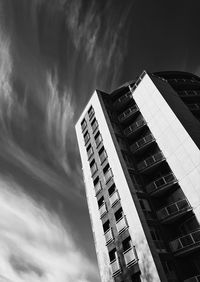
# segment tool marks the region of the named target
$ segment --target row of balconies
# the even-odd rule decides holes
[[[130,148],[133,153],[134,153],[140,150],[145,147],[151,143],[155,141],[155,138],[154,137],[151,133],[147,135],[140,139],[136,142],[131,145]]]
[[[163,152],[156,152],[158,153],[154,154],[138,163],[137,167],[139,171],[142,171],[147,169],[164,160],[165,160],[165,158],[163,154],[161,153]]]
[[[141,119],[135,122],[125,129],[124,132],[125,136],[129,137],[130,136],[134,133],[136,132],[144,126],[146,125],[146,121],[142,118]]]
[[[121,114],[118,116],[118,120],[121,122],[123,122],[127,119],[132,116],[139,111],[139,109],[137,105],[134,105],[132,106],[126,110]]]
[[[123,254],[126,266],[127,267],[129,267],[136,263],[137,263],[138,259],[136,251],[134,246],[123,252]],[[113,275],[114,276],[121,272],[122,270],[120,264],[119,258],[117,257],[112,261],[110,263]]]

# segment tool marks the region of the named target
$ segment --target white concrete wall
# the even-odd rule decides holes
[[[200,223],[200,151],[167,103],[158,90],[148,74],[146,74],[136,89],[133,93],[133,96],[139,108],[156,140],[157,143],[165,156],[170,167],[177,178],[182,189],[192,206],[197,217]]]

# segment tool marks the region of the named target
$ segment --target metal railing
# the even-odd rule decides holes
[[[166,175],[159,178],[152,182],[148,185],[146,187],[147,192],[150,193],[160,189],[170,184],[172,184],[176,182],[177,182],[177,180],[174,175],[173,173],[170,173]]]
[[[128,136],[139,129],[140,128],[144,126],[145,124],[146,126],[146,121],[143,119],[141,119],[131,125],[127,128],[124,130],[124,134],[127,136]]]
[[[116,223],[117,228],[118,232],[119,233],[120,233],[128,227],[127,221],[125,216],[122,216]]]
[[[119,265],[119,260],[120,259],[116,258],[114,260],[110,262],[111,267],[113,276],[114,276],[121,272],[120,263]]]
[[[100,206],[99,210],[100,214],[100,217],[103,217],[104,214],[108,212],[107,211],[106,204],[104,203]]]
[[[119,197],[118,191],[114,191],[110,196],[110,203],[112,207],[120,198]]]
[[[129,266],[133,264],[137,263],[138,259],[137,252],[136,254],[135,246],[134,246],[130,248],[124,252],[123,253],[126,265],[127,266]]]
[[[196,275],[196,276],[191,277],[183,281],[186,282],[200,282],[200,275]]]
[[[110,242],[114,240],[112,229],[113,228],[109,228],[104,234],[106,242],[106,245],[110,243]]]
[[[137,105],[134,105],[132,106],[125,111],[121,114],[119,115],[118,119],[121,123],[123,121],[130,116],[135,113],[139,111],[139,107],[138,109]]]
[[[91,157],[94,153],[92,146],[87,152],[88,158],[89,160]]]
[[[197,244],[200,244],[200,229],[197,230],[184,236],[178,238],[170,242],[169,244],[172,251],[175,252],[182,250],[186,249],[184,248],[192,247]]]
[[[166,218],[174,215],[189,209],[191,209],[191,207],[187,199],[182,199],[167,206],[157,211],[157,215],[160,220],[166,219]]]
[[[130,146],[131,151],[134,152],[135,152],[146,145],[154,141],[155,140],[152,134],[149,134],[140,139],[136,142]]]
[[[91,167],[91,174],[92,176],[96,173],[98,169],[96,163],[94,163]]]
[[[96,120],[92,126],[93,134],[95,132],[98,127],[98,122]]]
[[[102,140],[102,138],[100,134],[95,140],[96,146],[97,147],[101,144]]]
[[[158,162],[159,162],[165,159],[164,154],[163,156],[162,152],[159,152],[147,158],[138,164],[137,166],[139,170],[143,170],[144,169],[152,166]]]
[[[116,101],[119,103],[124,103],[128,101],[132,98],[132,95],[130,91],[128,92],[122,96]]]

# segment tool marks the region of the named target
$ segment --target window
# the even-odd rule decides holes
[[[114,183],[108,190],[109,196],[110,196],[115,192],[116,188],[116,187]]]
[[[117,221],[123,217],[123,211],[121,207],[115,212],[115,217],[116,221]]]
[[[104,202],[104,197],[102,196],[98,201],[98,206],[99,208],[103,205],[105,201]]]
[[[95,142],[97,147],[101,144],[102,140],[102,137],[99,131],[98,131],[96,135],[95,136]]]
[[[84,135],[85,146],[87,144],[90,139],[90,135],[89,134],[87,130]]]
[[[85,117],[81,123],[82,132],[83,131],[84,131],[87,126],[87,121],[86,123]]]
[[[98,126],[98,122],[97,122],[96,118],[94,118],[91,124],[93,132],[95,132]]]
[[[104,148],[104,146],[100,149],[99,154],[99,156],[101,164],[103,164],[107,157],[107,154]]]
[[[89,119],[91,119],[92,118],[94,114],[94,110],[92,106],[91,106],[88,111]]]
[[[113,176],[112,171],[108,163],[103,170],[104,175],[105,179],[105,182],[108,183],[109,181]]]
[[[109,254],[110,262],[114,261],[116,258],[116,248],[115,248],[109,252]]]
[[[93,149],[90,143],[87,148],[88,159],[92,158],[91,157],[94,153]]]
[[[124,252],[131,248],[132,246],[132,242],[130,236],[128,237],[124,240],[122,242],[123,250]]]
[[[98,184],[97,183],[99,182],[99,176],[97,176],[94,180],[93,182],[94,186]]]
[[[110,221],[108,220],[103,224],[103,229],[105,234],[110,228]]]
[[[90,164],[90,166],[92,177],[98,169],[94,159],[93,159]]]

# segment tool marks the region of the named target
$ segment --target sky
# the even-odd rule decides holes
[[[174,70],[187,71],[200,75],[200,38],[199,34],[200,20],[199,14],[200,0],[123,0],[0,0],[0,207],[0,282],[96,282],[100,281],[82,176],[81,166],[74,126],[84,107],[95,89],[99,89],[109,92],[126,81],[134,80],[144,69],[151,72],[165,70]]]

